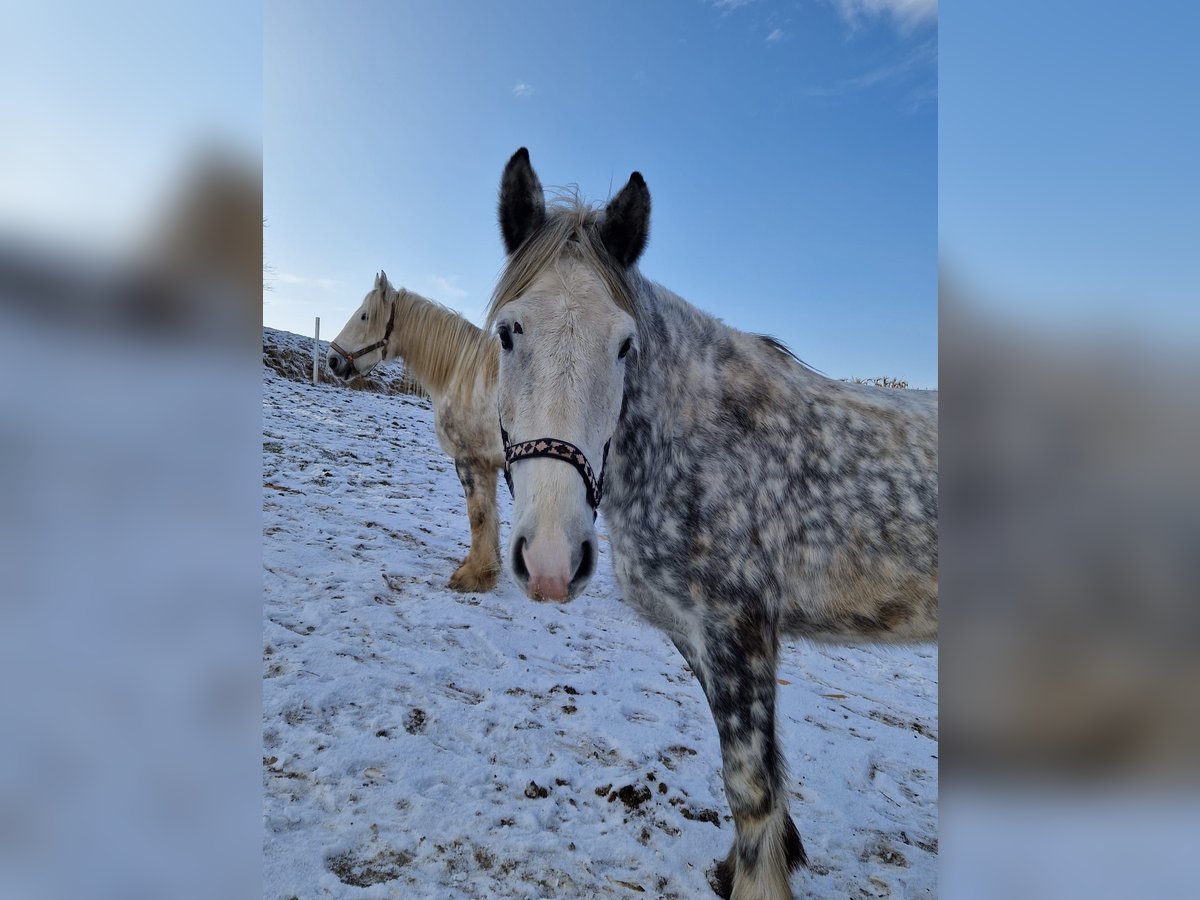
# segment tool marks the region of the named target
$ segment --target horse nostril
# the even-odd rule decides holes
[[[338,368],[338,361],[337,356],[331,355],[328,358],[327,363],[330,370],[336,372]]]
[[[581,557],[580,561],[570,585],[572,593],[589,579],[593,573],[595,568],[596,555],[594,541],[588,540],[581,543]]]
[[[523,585],[529,581],[530,575],[525,562],[523,552],[526,542],[525,537],[521,536],[514,541],[512,559],[512,568],[515,576],[519,582]]]

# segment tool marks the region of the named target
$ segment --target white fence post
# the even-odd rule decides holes
[[[320,319],[318,315],[315,320],[315,330],[313,350],[313,371],[312,378],[314,387],[318,384],[319,378],[320,340],[319,336],[320,332]]]

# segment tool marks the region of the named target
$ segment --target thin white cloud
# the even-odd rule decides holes
[[[780,28],[775,28],[766,38],[767,43],[776,43],[782,40],[786,37],[786,33]]]
[[[288,272],[280,272],[274,276],[275,280],[287,284],[302,284],[307,283],[308,279]]]
[[[712,0],[712,5],[723,12],[727,13],[754,2],[754,0]]]
[[[459,276],[430,275],[428,280],[433,287],[439,299],[448,299],[459,300],[467,296],[468,292],[456,284]]]
[[[891,64],[875,68],[828,86],[811,87],[803,90],[804,95],[816,98],[837,97],[888,85],[909,85],[907,96],[907,108],[909,112],[915,112],[931,102],[936,102],[937,94],[936,80],[930,80],[936,73],[938,47],[936,40],[930,39],[916,46],[903,58]]]
[[[920,24],[936,20],[938,16],[938,0],[830,0],[844,19],[851,27],[856,27],[866,20],[884,17],[890,18],[896,26],[904,30],[909,30]]]
[[[531,96],[534,92],[534,87],[526,83],[517,83],[512,90],[514,96],[520,98]]]
[[[917,46],[907,56],[896,63],[871,70],[848,80],[846,84],[849,88],[864,89],[882,83],[905,77],[910,73],[931,65],[937,65],[937,45],[932,39]]]

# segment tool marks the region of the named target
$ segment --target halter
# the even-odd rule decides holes
[[[512,445],[501,420],[500,429],[505,451],[504,475],[511,495],[514,491],[510,468],[512,463],[519,460],[541,457],[559,459],[572,465],[583,479],[588,503],[593,511],[593,519],[597,518],[598,508],[603,496],[604,478],[608,452],[611,441],[606,442],[603,449],[601,471],[598,480],[584,453],[576,446],[566,441],[552,438],[539,438]]]
[[[382,339],[375,342],[352,353],[346,351],[335,342],[330,341],[330,347],[347,361],[353,370],[355,359],[382,347],[385,348],[386,357],[386,346],[393,329],[399,293],[391,305],[391,310],[384,334]]]

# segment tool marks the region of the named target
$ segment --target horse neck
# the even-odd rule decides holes
[[[797,392],[797,402],[823,379],[814,372],[776,360],[756,336],[739,332],[664,288],[647,282],[639,295],[639,316],[642,332],[637,363],[626,384],[625,402],[615,444],[633,455],[655,452],[680,436],[704,428],[724,415],[722,391],[712,386],[733,371],[759,370],[760,377],[773,381],[780,377],[780,364]]]
[[[400,358],[431,395],[438,396],[446,394],[475,373],[479,366],[485,364],[487,355],[481,330],[457,314],[413,292],[401,290],[393,302],[397,304],[394,337],[388,349],[388,358]]]
[[[655,285],[647,284],[641,295],[642,345],[635,373],[636,393],[647,401],[647,412],[669,417],[678,411],[680,401],[694,393],[690,361],[698,355],[708,332],[728,330],[722,323],[693,307],[677,295]]]

